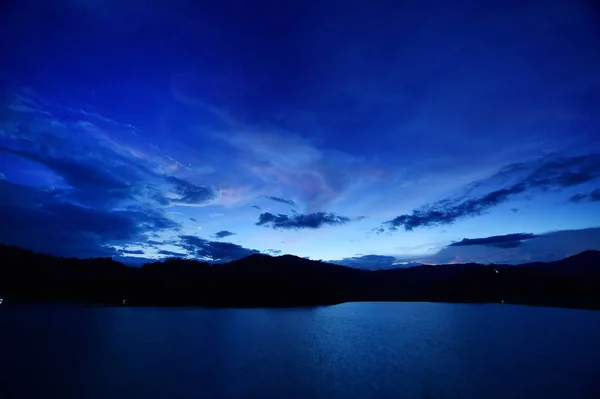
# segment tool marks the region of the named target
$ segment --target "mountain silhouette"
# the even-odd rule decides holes
[[[500,302],[600,309],[600,251],[588,251],[555,262],[514,265],[482,265],[478,264],[426,265],[404,268],[369,271],[287,255],[274,257],[268,255],[256,254],[229,263],[217,264],[175,258],[145,264],[139,268],[126,266],[110,258],[75,259],[41,254],[19,248],[0,245],[0,294],[7,303],[40,302],[69,302],[112,305],[123,304],[123,299],[129,305],[176,306],[254,307],[263,306],[302,306],[325,305],[353,301],[430,301],[453,302]]]

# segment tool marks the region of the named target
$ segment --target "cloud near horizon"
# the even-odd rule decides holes
[[[165,255],[171,257],[184,258],[188,255],[186,253],[180,252],[171,251],[165,250],[160,250],[159,249],[158,254],[163,255]]]
[[[500,235],[481,238],[476,238],[472,239],[464,238],[460,241],[451,244],[448,246],[467,246],[480,245],[504,248],[514,248],[522,244],[523,241],[539,237],[529,233],[513,233],[515,234]]]
[[[216,241],[211,241],[194,236],[188,235],[181,235],[179,245],[187,251],[190,255],[214,262],[227,262],[243,258],[253,254],[258,254],[261,252],[253,249],[245,248],[239,245],[231,243]]]
[[[449,245],[433,255],[410,258],[417,262],[438,264],[457,263],[467,263],[472,262],[484,264],[494,263],[517,264],[532,262],[547,262],[559,260],[588,250],[600,250],[600,227],[584,229],[555,231],[536,235],[530,239],[523,240],[519,245],[510,245],[506,246],[498,245]],[[497,241],[493,236],[474,240],[488,240]]]
[[[329,263],[331,263],[349,267],[362,269],[367,270],[371,270],[388,269],[398,267],[402,267],[402,265],[396,265],[397,258],[393,256],[377,255],[362,255],[360,256],[351,257],[338,260],[334,260]]]

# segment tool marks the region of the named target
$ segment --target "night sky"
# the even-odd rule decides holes
[[[551,261],[589,249],[600,249],[600,8],[592,1],[561,0],[497,1],[321,1],[65,0],[8,0],[0,8],[0,242],[62,256],[111,256],[129,263],[174,256],[225,262],[255,253],[288,254],[371,268],[405,263],[504,262]]]

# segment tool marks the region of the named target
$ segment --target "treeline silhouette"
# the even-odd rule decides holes
[[[307,306],[333,304],[352,301],[429,301],[452,302],[499,302],[600,309],[600,251],[589,251],[555,262],[514,265],[487,265],[471,264],[420,266],[403,269],[367,271],[286,255],[282,256],[254,255],[233,262],[213,265],[192,260],[174,259],[145,264],[140,268],[126,266],[109,258],[78,259],[57,257],[41,254],[15,247],[0,246],[0,295],[6,303],[39,302],[70,302],[113,305],[121,305],[125,299],[127,305],[248,307],[271,306]]]

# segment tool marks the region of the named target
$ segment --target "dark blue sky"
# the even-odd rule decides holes
[[[557,259],[587,249],[600,249],[600,16],[593,1],[327,1],[323,2],[147,0],[23,0],[4,3],[0,21],[0,80],[2,95],[0,118],[0,242],[62,255],[155,258],[176,255],[223,261],[258,252],[294,255],[378,266],[396,262],[516,262]]]

